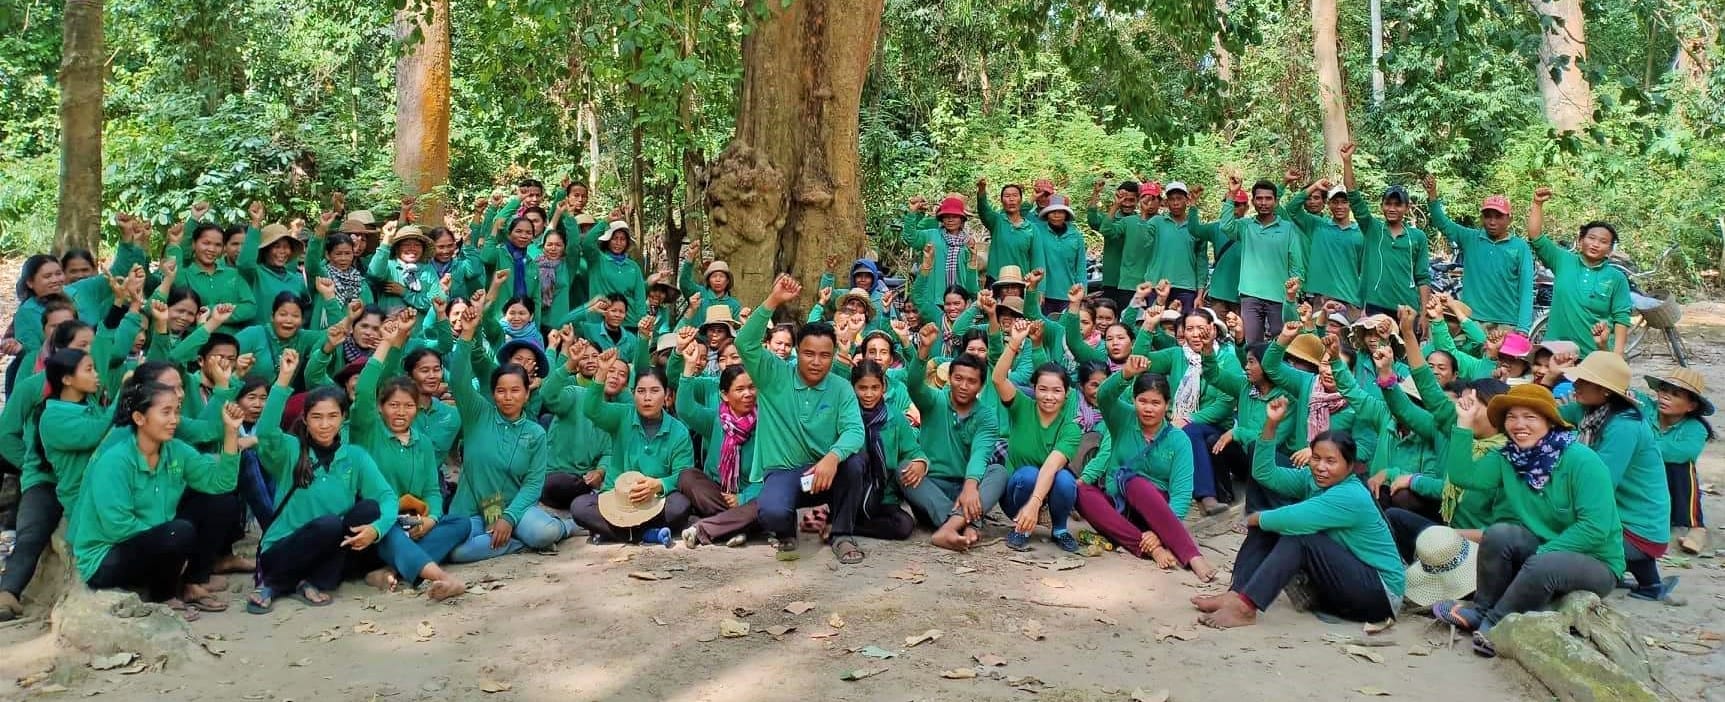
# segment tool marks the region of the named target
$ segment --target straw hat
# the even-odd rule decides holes
[[[703,281],[708,281],[713,274],[723,272],[729,277],[734,277],[726,261],[716,260],[709,263],[705,269],[702,278]]]
[[[951,366],[950,361],[937,364],[932,368],[933,381],[937,389],[946,387],[950,382],[950,372]]]
[[[613,484],[613,489],[599,495],[598,506],[601,515],[611,526],[626,528],[638,526],[652,520],[664,510],[665,500],[663,495],[656,496],[646,502],[637,504],[630,501],[628,496],[633,486],[640,482],[654,480],[636,471],[629,471],[619,475]]]
[[[1571,425],[1560,416],[1555,399],[1548,388],[1538,383],[1527,383],[1513,386],[1510,390],[1495,397],[1490,402],[1487,409],[1489,421],[1498,431],[1503,431],[1505,414],[1512,408],[1521,407],[1534,411],[1542,416],[1551,424],[1553,429],[1567,428]]]
[[[1000,299],[997,305],[997,314],[1002,309],[1010,311],[1020,317],[1025,317],[1025,312],[1024,299],[1021,297],[1011,296]]]
[[[278,223],[272,223],[262,228],[259,248],[260,252],[267,249],[277,242],[285,239],[290,242],[297,248],[304,248],[304,243],[294,236],[286,226]]]
[[[842,309],[848,301],[855,300],[861,303],[864,309],[865,320],[872,320],[874,313],[874,306],[873,301],[868,292],[861,288],[851,288],[841,295],[835,302],[835,309]]]
[[[1352,346],[1357,349],[1368,349],[1367,339],[1372,334],[1376,334],[1387,323],[1389,330],[1388,335],[1396,344],[1406,346],[1400,334],[1399,324],[1393,319],[1386,315],[1379,314],[1363,317],[1353,323],[1352,332]]]
[[[415,225],[410,225],[399,228],[387,244],[393,248],[393,247],[405,241],[414,240],[421,242],[422,246],[429,248],[433,243],[429,237],[424,233],[423,229]]]
[[[1440,601],[1459,599],[1475,591],[1478,554],[1478,547],[1452,528],[1445,526],[1431,526],[1420,532],[1415,547],[1417,562],[1406,569],[1405,599],[1419,606],[1430,606]]]
[[[717,324],[725,326],[733,333],[742,326],[733,316],[730,308],[726,305],[712,305],[706,309],[705,316],[700,328],[703,332],[707,327]]]
[[[673,351],[677,349],[681,342],[680,337],[675,333],[665,333],[658,336],[655,348],[655,352]]]
[[[1543,351],[1555,355],[1566,353],[1579,355],[1580,349],[1579,345],[1572,341],[1554,340],[1546,340],[1537,345],[1535,355],[1540,351]]]
[[[578,227],[583,231],[595,224],[597,221],[593,216],[585,213],[575,214],[575,221]]]
[[[1601,350],[1592,352],[1578,365],[1564,372],[1565,377],[1572,381],[1587,381],[1619,396],[1633,404],[1638,401],[1630,389],[1631,377],[1629,366],[1623,357],[1613,352]]]
[[[1001,267],[999,274],[994,282],[990,286],[991,289],[997,289],[1002,286],[1011,285],[1027,286],[1028,285],[1023,276],[1022,270],[1019,266],[1013,265],[1007,265]]]
[[[1307,334],[1300,334],[1288,345],[1287,355],[1310,363],[1314,365],[1321,365],[1323,361],[1324,350],[1323,343],[1315,335]]]
[[[1710,416],[1714,414],[1715,408],[1713,404],[1705,395],[1707,388],[1704,378],[1695,370],[1680,367],[1663,376],[1647,375],[1645,378],[1650,388],[1657,392],[1663,388],[1668,387],[1689,392],[1697,398],[1703,416]]]

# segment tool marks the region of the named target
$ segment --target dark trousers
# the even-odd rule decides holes
[[[259,462],[242,460],[240,472],[237,477],[236,491],[259,526],[260,533],[266,533],[275,516],[274,487],[263,473]]]
[[[263,585],[279,592],[291,591],[303,581],[320,590],[332,590],[339,586],[343,576],[346,557],[350,551],[340,545],[352,528],[373,523],[381,517],[381,507],[374,500],[360,500],[342,515],[327,515],[311,520],[289,535],[277,541],[261,553],[258,566]]]
[[[1218,477],[1215,471],[1215,457],[1210,451],[1223,432],[1208,424],[1192,422],[1186,425],[1183,430],[1191,440],[1193,455],[1193,490],[1192,494],[1194,499],[1217,498],[1223,493],[1218,489]],[[1231,442],[1229,448],[1236,450],[1238,442]]]
[[[1415,558],[1415,549],[1419,534],[1429,527],[1442,525],[1441,523],[1422,514],[1398,507],[1390,507],[1383,512],[1391,531],[1392,536],[1402,561],[1411,565]]]
[[[1041,308],[1044,316],[1051,318],[1065,311],[1070,304],[1065,298],[1057,299],[1050,297],[1045,297],[1041,304]]]
[[[865,516],[859,516],[852,532],[854,536],[886,540],[906,540],[913,534],[916,519],[900,505],[892,504],[882,506]]]
[[[853,535],[865,487],[863,461],[841,461],[828,491],[821,493],[804,493],[801,488],[801,476],[810,466],[768,471],[764,477],[762,490],[756,502],[759,506],[759,523],[763,530],[783,541],[794,541],[797,535],[797,508],[826,504],[830,507],[829,520],[830,535],[834,537]]]
[[[1485,622],[1493,625],[1509,614],[1544,609],[1564,595],[1575,591],[1588,590],[1603,598],[1614,589],[1618,576],[1606,564],[1591,556],[1577,553],[1556,551],[1539,554],[1540,539],[1522,525],[1504,523],[1491,526],[1485,532],[1480,546],[1477,587],[1474,602],[1484,613]]]
[[[1364,307],[1363,316],[1380,315],[1390,316],[1393,319],[1399,317],[1399,310],[1393,308],[1367,303]]]
[[[4,574],[0,576],[0,590],[20,598],[34,576],[40,556],[49,544],[52,534],[61,520],[63,511],[53,483],[44,483],[32,487],[20,496],[16,535],[13,552],[6,560]]]
[[[586,483],[584,477],[585,471],[577,467],[577,473],[548,473],[544,481],[540,501],[542,505],[561,510],[568,510],[575,499],[583,495],[593,492],[592,487]]]
[[[1274,337],[1283,324],[1282,320],[1283,302],[1242,295],[1240,300],[1243,329],[1246,337],[1243,343],[1252,344]]]
[[[633,527],[615,527],[604,518],[598,507],[599,493],[588,493],[576,498],[569,508],[571,518],[590,533],[606,540],[635,543],[639,541],[646,530],[665,527],[678,531],[684,527],[690,511],[690,500],[680,492],[674,491],[665,496],[664,510],[652,519]]]
[[[863,485],[853,526],[849,533],[858,536],[888,540],[903,540],[908,538],[914,529],[915,519],[901,505],[884,503],[889,491],[894,490],[895,477],[882,466],[870,467],[866,450],[853,455],[841,463],[841,472],[860,474]]]
[[[1693,528],[1705,526],[1702,510],[1700,485],[1697,474],[1696,463],[1692,461],[1684,463],[1665,463],[1672,510],[1671,523],[1673,527]]]
[[[1253,527],[1240,547],[1234,566],[1232,590],[1244,596],[1261,611],[1266,610],[1293,578],[1302,571],[1310,580],[1318,609],[1350,621],[1375,622],[1390,618],[1394,612],[1378,572],[1362,561],[1344,546],[1325,534],[1281,535]]]
[[[1638,588],[1649,588],[1657,586],[1662,582],[1656,557],[1643,551],[1625,537],[1623,546],[1625,555],[1626,569],[1636,581]]]
[[[190,522],[195,529],[196,545],[185,566],[185,583],[206,583],[212,574],[214,563],[221,557],[231,552],[232,546],[243,536],[244,505],[236,493],[212,495],[187,489],[178,505],[177,516]]]
[[[1135,289],[1122,288],[1111,286],[1102,288],[1100,292],[1101,296],[1113,301],[1117,305],[1118,309],[1125,310],[1136,293]]]
[[[687,496],[693,514],[699,517],[695,524],[699,541],[706,544],[724,540],[741,533],[748,533],[756,529],[759,512],[758,504],[752,502],[731,507],[725,501],[723,488],[704,472],[698,469],[687,469],[679,476],[677,492]]]
[[[198,531],[190,520],[177,518],[151,528],[113,546],[86,584],[95,589],[124,588],[142,588],[147,601],[158,602],[178,597],[182,579],[188,564],[200,547]]]
[[[1388,508],[1399,508],[1417,514],[1435,522],[1441,521],[1441,501],[1429,499],[1414,492],[1410,489],[1405,489],[1392,492],[1388,495]]]
[[[1180,310],[1184,314],[1191,314],[1195,309],[1197,294],[1197,290],[1178,288],[1171,288],[1169,298],[1170,301],[1178,300],[1181,304]],[[1172,308],[1171,302],[1167,304],[1170,309]],[[1125,303],[1122,303],[1122,309],[1125,309]],[[1150,281],[1154,283],[1158,281]]]

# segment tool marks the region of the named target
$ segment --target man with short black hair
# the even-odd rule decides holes
[[[1426,234],[1406,221],[1411,204],[1406,189],[1398,184],[1385,190],[1380,202],[1381,218],[1374,217],[1363,193],[1358,189],[1353,165],[1354,145],[1350,143],[1342,147],[1343,184],[1347,191],[1350,206],[1364,238],[1361,256],[1360,299],[1366,314],[1394,315],[1401,305],[1423,311],[1430,296],[1430,260]]]
[[[1270,181],[1260,180],[1251,187],[1251,206],[1256,216],[1231,220],[1221,224],[1222,235],[1242,248],[1239,289],[1241,313],[1247,345],[1268,339],[1282,318],[1282,307],[1288,278],[1303,278],[1305,271],[1304,251],[1297,240],[1297,231],[1293,224],[1277,214],[1277,189]]]

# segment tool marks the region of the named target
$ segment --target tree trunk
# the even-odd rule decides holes
[[[104,41],[102,0],[68,0],[64,7],[61,69],[58,78],[60,84],[61,154],[55,249],[81,248],[96,251],[101,238],[102,184],[102,136],[104,108]]]
[[[395,35],[397,42],[411,41],[417,29],[420,39],[398,59],[396,71],[397,112],[393,171],[402,182],[406,194],[417,198],[418,222],[442,222],[443,207],[435,191],[448,182],[451,100],[450,0],[414,0],[396,14]]]
[[[1577,132],[1592,123],[1594,104],[1589,83],[1577,64],[1585,59],[1586,45],[1583,13],[1580,0],[1530,0],[1535,13],[1539,15],[1544,30],[1540,47],[1537,79],[1547,120],[1557,133]]]
[[[731,263],[740,299],[751,305],[764,297],[777,273],[786,271],[805,281],[805,300],[812,299],[815,279],[828,256],[855,258],[868,248],[858,169],[859,112],[862,89],[881,22],[885,0],[799,0],[793,3],[770,3],[773,12],[743,40],[744,72],[735,138],[713,163],[706,192],[715,255]]]
[[[1217,77],[1223,84],[1232,84],[1234,79],[1234,58],[1230,51],[1228,50],[1221,34],[1213,34],[1212,41],[1213,53],[1216,59]],[[1215,6],[1218,11],[1225,16],[1229,11],[1228,0],[1215,0]]]
[[[1341,147],[1350,140],[1343,80],[1339,61],[1338,22],[1337,0],[1312,0],[1311,9],[1314,32],[1313,41],[1314,60],[1319,83],[1319,99],[1322,116],[1322,128],[1325,144],[1326,163],[1332,166],[1341,164]]]
[[[1700,8],[1696,14],[1691,25],[1680,31],[1678,38],[1678,48],[1672,67],[1682,78],[1686,86],[1694,90],[1705,91],[1709,81],[1712,68],[1712,51],[1718,40],[1718,30],[1709,11]]]

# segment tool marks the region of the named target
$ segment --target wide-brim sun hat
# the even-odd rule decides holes
[[[1025,307],[1023,297],[1011,296],[1003,298],[997,303],[996,310],[997,316],[1001,310],[1008,311],[1021,318],[1025,317]]]
[[[1069,219],[1074,216],[1074,212],[1070,206],[1068,200],[1065,196],[1057,195],[1051,195],[1048,205],[1041,208],[1038,212],[1038,216],[1045,219],[1050,213],[1058,211],[1065,212]]]
[[[1022,270],[1019,266],[1013,265],[1007,265],[1000,268],[999,274],[989,287],[996,290],[999,286],[1014,285],[1027,286],[1028,284],[1023,275]]]
[[[943,199],[938,206],[934,216],[937,219],[948,216],[957,216],[963,218],[967,218],[971,215],[966,209],[964,201],[962,197],[949,196]]]
[[[408,225],[397,230],[389,241],[389,245],[392,249],[405,241],[418,241],[426,248],[430,248],[433,244],[432,240],[424,233],[423,229],[415,225]]]
[[[734,317],[730,308],[726,305],[714,305],[707,308],[700,329],[703,333],[710,325],[721,325],[726,327],[733,333],[737,331],[741,325]]]
[[[530,349],[535,356],[536,368],[531,374],[532,376],[542,378],[549,373],[549,364],[547,355],[541,346],[531,341],[517,339],[504,344],[497,352],[497,361],[500,366],[508,362],[507,360],[514,355],[515,351],[523,348]]]
[[[729,277],[733,275],[727,262],[720,260],[716,260],[709,263],[705,269],[702,278],[703,281],[710,281],[711,276],[717,273],[724,273]]]
[[[1406,346],[1400,334],[1400,328],[1396,321],[1387,315],[1378,314],[1360,318],[1354,322],[1351,330],[1352,346],[1357,349],[1369,349],[1368,338],[1371,334],[1379,333],[1380,328],[1387,322],[1389,330],[1388,337],[1394,340],[1397,345]]]
[[[860,288],[851,288],[841,295],[835,302],[835,309],[842,309],[848,301],[855,300],[861,303],[864,309],[865,320],[872,320],[875,312],[873,301],[868,292]]]
[[[1510,409],[1519,407],[1531,410],[1541,415],[1551,424],[1552,429],[1565,429],[1570,427],[1569,423],[1561,417],[1556,401],[1547,387],[1537,383],[1526,383],[1512,386],[1508,391],[1498,395],[1491,400],[1487,408],[1488,418],[1493,427],[1503,432],[1505,416]]]
[[[1565,371],[1563,376],[1572,381],[1585,381],[1598,386],[1625,399],[1633,405],[1637,400],[1630,388],[1632,375],[1626,360],[1621,356],[1611,351],[1599,350],[1591,353],[1576,366]]]
[[[681,339],[678,334],[668,332],[658,336],[655,347],[655,352],[675,351],[681,343]]]
[[[649,521],[662,514],[666,500],[662,494],[642,503],[632,503],[628,497],[630,490],[639,482],[654,480],[637,471],[629,471],[622,474],[614,481],[612,490],[600,494],[597,501],[600,514],[611,526],[623,528],[636,527]]]
[[[1712,416],[1715,411],[1715,406],[1706,396],[1707,387],[1703,375],[1689,368],[1678,368],[1664,375],[1646,375],[1645,379],[1651,389],[1655,391],[1668,387],[1689,392],[1698,400],[1703,416]]]
[[[297,248],[304,248],[305,243],[297,238],[287,227],[278,223],[272,223],[263,227],[260,233],[259,253],[266,250],[279,241],[287,240]]]
[[[1291,341],[1287,348],[1287,355],[1310,363],[1315,366],[1323,363],[1324,348],[1322,341],[1317,336],[1309,334],[1300,334]]]
[[[1566,353],[1579,355],[1580,349],[1579,345],[1572,341],[1558,340],[1546,340],[1537,345],[1534,352],[1535,357],[1540,352],[1545,352],[1555,356],[1556,355]]]
[[[1466,539],[1455,529],[1445,526],[1432,526],[1421,531],[1416,541],[1416,562],[1406,569],[1405,598],[1416,605],[1428,607],[1440,601],[1462,599],[1477,589],[1478,545]]]
[[[622,220],[617,220],[610,223],[604,233],[597,237],[597,242],[602,243],[607,243],[619,232],[632,235],[630,228],[627,222]]]

